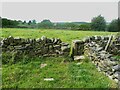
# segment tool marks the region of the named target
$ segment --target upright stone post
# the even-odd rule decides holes
[[[77,50],[79,40],[74,40],[72,43],[72,44],[74,51],[74,56],[77,55],[78,49]]]
[[[78,56],[83,54],[84,48],[84,42],[80,40],[76,40],[72,41],[72,42],[70,54],[70,55],[73,59],[74,56]]]

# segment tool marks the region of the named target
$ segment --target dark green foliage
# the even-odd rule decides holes
[[[2,52],[2,64],[11,64],[15,63],[18,59],[16,59],[16,55],[15,54],[17,53],[13,52],[15,53],[9,52],[5,52],[7,53]]]
[[[0,16],[0,29],[2,26],[2,18]]]
[[[72,29],[72,30],[77,28],[79,26],[77,24],[73,23],[65,23],[66,29]]]
[[[28,20],[28,25],[31,25],[32,23],[31,19],[29,22]]]
[[[65,23],[56,23],[54,26],[54,28],[59,29],[66,29]]]
[[[32,24],[36,24],[36,20],[32,20]]]
[[[26,21],[25,21],[21,24],[26,24]]]
[[[62,29],[77,30],[86,30],[84,29],[90,30],[90,26],[89,23],[81,22],[62,22],[54,23],[49,20],[46,20],[46,19],[42,21],[39,23],[36,22],[36,20],[30,20],[27,22],[28,21],[24,21],[18,20],[19,21],[7,19],[5,19],[3,17],[2,22],[3,22],[2,25],[3,28],[35,28],[50,29],[54,29],[52,28],[57,29]]]
[[[14,64],[20,62],[24,63],[24,64],[29,62],[33,59],[32,58],[26,55],[23,54],[25,53],[15,52],[5,52],[7,53],[2,52],[2,64]]]
[[[0,18],[0,22],[2,19],[2,27],[5,28],[36,28],[37,26],[37,24],[35,20],[29,20],[28,23],[25,21],[17,20],[19,21],[15,20],[11,20],[6,18]],[[0,24],[1,26],[1,21]]]
[[[116,20],[111,20],[113,21],[109,24],[108,29],[108,31],[112,32],[116,32],[120,31],[120,27],[119,29],[120,25],[120,22],[119,24],[120,20],[118,19],[114,19]]]
[[[79,27],[80,30],[91,30],[91,28],[90,23],[86,23],[88,24],[81,24]]]
[[[7,28],[33,28],[48,29],[64,29],[68,30],[66,29],[71,30],[88,30],[103,31],[112,31],[117,32],[115,31],[120,31],[120,22],[119,18],[117,21],[116,19],[111,22],[109,26],[108,24],[106,28],[106,22],[104,18],[104,16],[103,18],[100,14],[99,16],[93,18],[91,22],[90,23],[84,22],[60,22],[54,23],[49,20],[46,19],[42,21],[39,23],[36,22],[36,20],[29,20],[28,22],[26,21],[16,20],[12,20],[5,18],[1,18],[0,16],[0,27]]]
[[[68,22],[66,23],[56,23],[54,27],[56,29],[63,29],[76,30],[91,30],[90,23],[82,23],[82,24],[74,22]]]
[[[9,52],[5,53],[2,53],[2,64],[6,64],[9,63],[10,60],[12,60],[12,54]]]
[[[19,22],[15,20],[11,20],[4,18],[2,18],[2,27],[7,28],[16,28],[19,23],[17,23]]]
[[[43,20],[42,22],[38,24],[38,27],[41,28],[49,29],[53,28],[53,23],[49,20]]]
[[[93,18],[91,22],[91,27],[93,30],[100,31],[105,31],[106,29],[106,22],[104,18],[104,16],[103,18],[100,14],[99,16]]]
[[[118,32],[120,32],[120,18],[118,18]]]

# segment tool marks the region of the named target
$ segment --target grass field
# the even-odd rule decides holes
[[[21,62],[14,64],[6,64],[2,65],[2,87],[5,88],[113,88],[117,87],[116,83],[115,82],[111,80],[102,73],[98,72],[95,66],[90,62],[91,61],[86,59],[80,62],[70,62],[67,57],[39,57],[34,58],[23,58],[23,60],[21,60]],[[55,37],[62,39],[62,41],[66,42],[71,43],[72,40],[77,39],[81,39],[87,36],[98,35],[107,35],[114,34],[116,33],[104,32],[87,31],[83,31],[57,30],[51,30],[53,29],[47,30],[43,30],[25,29],[3,29],[2,32],[2,37],[6,37],[10,36],[28,38],[38,38],[44,35],[50,38]],[[44,81],[44,78],[54,78],[54,81]],[[42,64],[47,64],[47,66],[42,68],[40,68],[41,63]],[[81,63],[78,65],[76,64]]]
[[[109,32],[105,32],[91,31],[82,31],[68,30],[61,30],[47,29],[15,29],[7,28],[9,29],[4,29],[0,30],[2,31],[2,37],[6,37],[11,36],[17,37],[30,38],[40,38],[41,36],[45,36],[49,38],[53,38],[54,37],[59,38],[63,41],[66,42],[71,43],[72,40],[77,39],[83,39],[84,37],[96,35],[107,35],[116,34],[112,32],[113,33]]]
[[[112,88],[116,87],[116,84],[107,77],[97,71],[94,65],[90,62],[83,62],[82,64],[78,65],[77,66],[77,62],[63,62],[65,58],[61,57],[48,57],[46,58],[35,58],[35,60],[25,64],[26,63],[19,63],[11,65],[3,65],[3,88],[9,87],[10,88],[47,88],[108,88],[112,87]],[[44,78],[54,78],[54,81],[44,81]],[[47,64],[47,66],[43,68],[40,68],[41,63],[42,64]]]

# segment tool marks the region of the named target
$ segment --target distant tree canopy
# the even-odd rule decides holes
[[[91,24],[89,23],[85,24],[81,24],[79,27],[80,30],[91,30]]]
[[[65,23],[56,23],[55,25],[54,23],[54,27],[57,29],[66,29]]]
[[[16,25],[20,24],[15,20],[9,20],[5,18],[3,18],[2,21],[2,27],[6,27],[4,28],[8,27],[13,28],[18,26]]]
[[[108,28],[108,31],[113,32],[118,32],[119,31],[120,33],[120,20],[119,19],[116,19],[112,20],[113,21],[109,24]]]
[[[83,24],[79,23],[74,22],[76,23],[72,22],[68,22],[66,23],[59,23],[55,24],[55,28],[58,29],[64,29],[77,30],[90,30],[91,28],[89,23],[84,24],[86,23]]]
[[[32,23],[32,21],[30,19],[28,22],[28,25],[31,25]]]
[[[36,20],[32,20],[32,24],[36,24]]]
[[[2,18],[0,16],[0,28],[2,28]]]
[[[118,18],[118,30],[120,33],[120,18]]]
[[[42,21],[40,21],[42,22],[38,24],[39,29],[40,28],[43,28],[48,29],[53,28],[53,24],[50,20],[46,20],[46,19]]]
[[[88,30],[103,31],[117,32],[119,31],[120,33],[120,20],[119,18],[112,21],[111,22],[109,25],[106,25],[106,20],[105,22],[104,16],[103,18],[100,14],[99,16],[93,18],[90,23],[86,22],[51,22],[50,20],[46,19],[38,23],[37,24],[36,20],[23,21],[19,20],[18,21],[16,20],[12,20],[5,18],[0,17],[0,23],[2,23],[2,28],[38,28],[42,29],[40,28],[45,29],[64,29],[68,30],[66,29],[71,30]]]
[[[65,23],[66,28],[68,29],[72,29],[72,30],[77,28],[79,26],[77,24],[70,22],[72,23]]]
[[[24,21],[23,20],[22,24],[26,24],[28,22]]]
[[[91,27],[93,30],[100,31],[105,31],[106,29],[106,22],[104,18],[104,16],[103,18],[100,14],[99,16],[93,18],[91,22]]]

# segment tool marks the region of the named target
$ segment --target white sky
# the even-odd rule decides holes
[[[119,0],[1,0],[1,2],[119,2]]]
[[[99,15],[100,14],[104,16],[107,21],[111,21],[112,19],[116,19],[118,16],[118,4],[117,0],[115,1],[108,2],[108,0],[103,0],[107,2],[101,2],[98,0],[99,2],[35,2],[37,0],[34,0],[34,2],[16,2],[15,3],[14,0],[11,0],[8,2],[8,0],[4,0],[2,3],[2,17],[6,17],[10,19],[23,20],[32,20],[34,19],[38,21],[39,22],[44,19],[49,19],[54,22],[61,21],[91,21],[91,19],[95,16]],[[11,1],[14,1],[12,2],[10,2]]]

